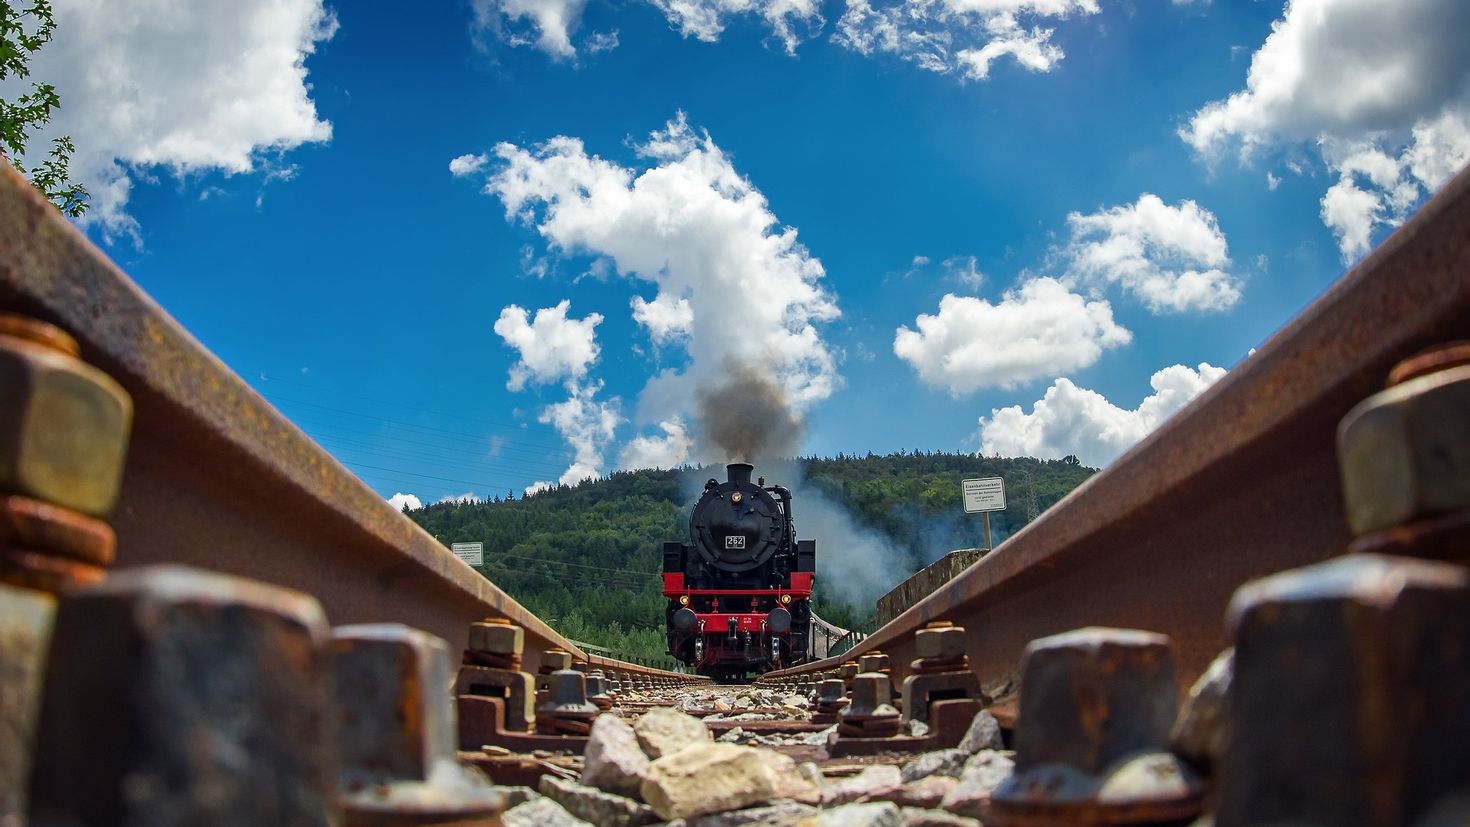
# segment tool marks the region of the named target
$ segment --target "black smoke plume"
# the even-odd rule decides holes
[[[699,433],[707,443],[719,449],[727,461],[755,462],[764,459],[793,457],[798,449],[803,430],[802,422],[793,409],[783,388],[773,377],[742,365],[727,365],[724,380],[714,388],[701,388],[697,393]]]

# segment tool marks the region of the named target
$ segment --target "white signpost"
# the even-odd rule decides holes
[[[452,550],[456,557],[470,565],[477,567],[483,565],[483,542],[474,542],[472,543],[452,543]]]
[[[993,511],[1003,511],[1006,507],[1004,479],[1000,477],[988,478],[967,479],[962,481],[962,499],[965,513],[982,513],[983,521],[984,541],[987,552],[992,546],[989,513]]]

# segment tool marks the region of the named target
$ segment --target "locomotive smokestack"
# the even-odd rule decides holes
[[[749,484],[750,482],[753,469],[753,465],[749,463],[731,463],[727,465],[727,478],[730,483],[742,483]]]

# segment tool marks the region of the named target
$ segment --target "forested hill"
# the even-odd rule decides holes
[[[725,479],[723,466],[663,471],[617,472],[606,478],[547,489],[529,496],[467,503],[440,503],[405,512],[443,543],[483,541],[485,575],[569,638],[650,655],[663,652],[663,599],[658,591],[662,542],[687,539],[688,511],[707,478]],[[811,458],[757,467],[756,474],[793,489],[797,536],[818,539],[818,612],[841,626],[870,616],[874,597],[949,550],[981,546],[981,519],[961,513],[960,480],[973,477],[1004,476],[1009,508],[991,515],[993,544],[1001,541],[1095,472],[1074,462],[917,452],[882,456]],[[861,567],[865,577],[850,576]]]

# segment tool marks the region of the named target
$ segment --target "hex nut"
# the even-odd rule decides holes
[[[343,626],[334,629],[331,647],[338,713],[337,738],[340,782],[348,790],[397,781],[427,781],[434,764],[451,759],[456,742],[449,695],[443,690],[450,682],[449,648],[442,639],[405,625],[387,623]]]
[[[950,659],[966,655],[966,633],[962,627],[921,629],[915,635],[916,654],[920,658]]]
[[[1090,775],[1100,774],[1117,759],[1135,752],[1166,749],[1177,711],[1175,671],[1169,637],[1142,631],[1105,628],[1085,628],[1032,641],[1023,653],[1019,717],[1016,742],[1018,770],[1048,764],[1064,764]]]
[[[1470,398],[1470,367],[1456,367],[1411,379],[1368,398],[1346,414],[1338,430],[1338,452],[1347,520],[1352,530],[1359,535],[1399,526],[1422,518],[1470,508]]]
[[[1411,558],[1355,553],[1247,583],[1233,597],[1227,621],[1234,635],[1234,662],[1228,696],[1233,725],[1219,768],[1220,793],[1215,822],[1220,827],[1272,824],[1416,824],[1438,798],[1463,788],[1463,768],[1470,765],[1470,710],[1463,701],[1470,693],[1470,627],[1463,623],[1470,603],[1470,577],[1462,566]]]
[[[470,625],[469,638],[469,649],[476,652],[497,655],[521,655],[524,647],[524,629],[520,626],[501,623],[475,623]]]
[[[541,665],[543,670],[558,671],[566,670],[571,668],[572,658],[569,652],[559,649],[551,649],[543,653],[541,657]]]
[[[60,601],[51,642],[30,790],[30,823],[84,825],[149,824],[273,825],[279,827],[325,827],[333,823],[335,788],[326,621],[319,603],[308,595],[252,581],[178,566],[155,566],[121,570],[99,586],[77,591]]]
[[[0,455],[0,489],[98,517],[106,516],[113,509],[119,493],[132,416],[131,400],[121,386],[104,373],[72,357],[22,339],[0,335]]]

